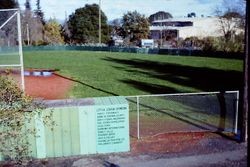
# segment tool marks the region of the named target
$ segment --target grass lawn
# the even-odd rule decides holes
[[[19,64],[20,64],[20,58],[18,54],[18,52],[6,53],[1,53],[0,51],[0,65],[11,65],[16,64],[14,65]]]
[[[74,51],[36,51],[32,52],[24,52],[24,62],[25,68],[44,68],[57,69],[59,73],[76,80],[75,85],[70,94],[71,97],[91,97],[117,95],[131,95],[154,94],[158,94],[182,92],[218,91],[221,90],[237,90],[241,87],[242,79],[243,61],[231,59],[182,56],[157,55],[128,53],[102,52]]]

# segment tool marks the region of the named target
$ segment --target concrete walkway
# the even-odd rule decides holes
[[[148,156],[125,157],[123,157],[116,155],[110,156],[104,159],[92,159],[86,158],[75,161],[72,166],[75,167],[192,167],[221,166],[219,167],[226,166],[247,166],[247,149],[241,149],[239,150],[227,151],[218,153],[214,153],[198,155],[184,156],[178,157],[164,158],[152,159],[152,157]]]
[[[147,161],[136,162],[124,163],[119,164],[120,167],[188,167],[203,166],[207,166],[219,164],[221,165],[227,163],[230,161],[234,162],[235,161],[240,161],[246,157],[246,150],[238,150],[236,151],[231,151],[220,153],[209,154],[205,155],[191,156],[175,158],[159,159]]]

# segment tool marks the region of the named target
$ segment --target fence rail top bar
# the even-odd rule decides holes
[[[216,94],[221,93],[220,91],[217,91],[213,92],[204,92],[188,93],[181,93],[165,94],[161,94],[145,95],[140,95],[128,96],[124,96],[128,98],[139,97],[150,97],[159,96],[157,97],[162,96],[178,96],[193,95],[201,95],[212,94]],[[233,91],[225,91],[225,93],[239,93],[239,91],[237,90]]]
[[[0,12],[5,11],[12,11],[19,10],[19,8],[14,8],[12,9],[0,9]]]
[[[13,64],[9,65],[0,65],[0,67],[20,67],[22,65],[20,64]]]

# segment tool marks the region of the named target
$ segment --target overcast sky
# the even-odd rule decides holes
[[[198,17],[202,15],[207,16],[212,16],[214,13],[216,7],[221,4],[223,0],[101,0],[101,6],[102,10],[107,16],[109,21],[117,18],[121,18],[127,11],[132,11],[136,10],[140,13],[146,16],[150,16],[150,15],[159,11],[163,11],[168,12],[175,17],[182,17],[187,16],[187,14],[191,12],[195,12]],[[73,13],[77,8],[84,7],[86,3],[91,4],[95,3],[99,5],[99,0],[40,0],[42,10],[44,13],[46,19],[53,18],[60,20],[65,20],[65,14],[69,15]],[[25,1],[26,0],[19,0],[19,4],[23,10]],[[32,9],[36,8],[35,4],[37,0],[31,0]]]

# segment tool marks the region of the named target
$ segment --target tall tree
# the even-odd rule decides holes
[[[71,33],[71,38],[74,43],[91,43],[98,42],[98,38],[99,36],[98,32],[99,22],[99,5],[95,4],[90,5],[88,4],[84,6],[86,7],[76,9],[74,13],[69,16],[68,26]],[[109,38],[108,36],[109,32],[109,28],[107,24],[107,18],[103,12],[101,10],[101,16],[102,38],[102,42],[106,43],[107,42]]]
[[[30,3],[30,0],[26,0],[24,13],[23,11],[22,16],[22,28],[23,44],[27,44],[38,45],[42,43],[43,43],[44,26],[39,17],[32,11]]]
[[[64,41],[65,43],[69,44],[73,43],[71,41],[71,33],[69,28],[68,23],[67,13],[65,11],[65,20],[63,24],[62,23],[61,32],[62,37],[63,35]]]
[[[40,0],[37,0],[36,3],[37,8],[36,9],[34,12],[35,12],[35,14],[44,26],[45,23],[44,14],[41,8],[40,4]]]
[[[70,44],[72,43],[71,38],[72,34],[71,36],[71,33],[69,29],[68,23],[69,22],[65,21],[62,26],[61,32],[64,39],[64,42]]]
[[[0,0],[0,9],[7,9],[18,8],[18,6],[19,6],[17,1],[15,0]]]
[[[30,0],[26,0],[25,4],[24,2],[25,9],[23,13],[22,14],[22,19],[21,17],[22,23],[21,21],[22,25],[22,27],[21,31],[22,29],[23,44],[25,44],[29,45],[30,43],[30,29],[33,27],[30,25],[34,25],[32,23],[32,19],[33,15],[32,17],[33,14],[31,9]]]
[[[219,25],[223,34],[225,38],[225,40],[230,40],[230,39],[235,33],[237,29],[241,29],[243,30],[245,26],[245,4],[244,0],[230,0],[232,1],[223,0],[221,6],[218,6],[216,10],[215,9],[215,13],[219,19]]]
[[[25,5],[24,3],[25,7],[25,10],[31,10],[30,0],[26,0]]]
[[[64,42],[64,40],[62,36],[61,35],[61,31],[60,33],[61,29],[60,25],[55,19],[51,19],[45,24],[44,28],[45,42],[48,44],[52,44],[54,45],[59,44],[63,44]]]
[[[242,28],[241,21],[242,16],[239,13],[235,12],[228,12],[219,17],[219,21],[220,29],[223,34],[225,41],[226,42],[230,41],[236,34],[238,29]]]
[[[122,26],[124,30],[125,34],[124,38],[125,37],[128,37],[130,42],[132,42],[136,44],[139,44],[140,40],[145,38],[147,39],[149,35],[149,22],[147,18],[143,15],[137,12],[138,11],[135,11],[131,12],[127,12],[127,13],[123,15],[122,22]]]
[[[114,20],[110,22],[111,30],[112,28],[111,32],[111,36],[115,37],[116,35],[116,37],[119,36],[121,37],[124,36],[124,31],[122,27],[122,20],[120,19],[114,19]]]
[[[40,45],[44,43],[44,27],[45,23],[46,23],[44,18],[44,14],[41,8],[40,4],[40,0],[37,0],[36,3],[36,9],[34,11],[34,17],[32,19],[34,23],[34,25],[32,25],[32,28],[31,37],[33,40],[33,44],[38,45]]]
[[[30,43],[33,45],[40,45],[44,43],[44,25],[41,23],[42,22],[35,17],[32,17],[31,24],[33,26],[30,26]]]
[[[215,13],[218,18],[218,22],[219,30],[223,35],[223,36],[219,41],[218,45],[222,50],[227,51],[243,51],[243,47],[242,43],[244,43],[244,37],[245,17],[244,6],[243,0],[238,0],[226,1],[224,0],[221,5],[221,6],[216,8]]]
[[[44,26],[37,17],[35,17],[33,12],[32,11],[28,12],[29,11],[24,11],[24,12],[22,15],[22,26],[21,31],[22,29],[23,44],[39,45],[39,44],[43,43],[43,40]]]

